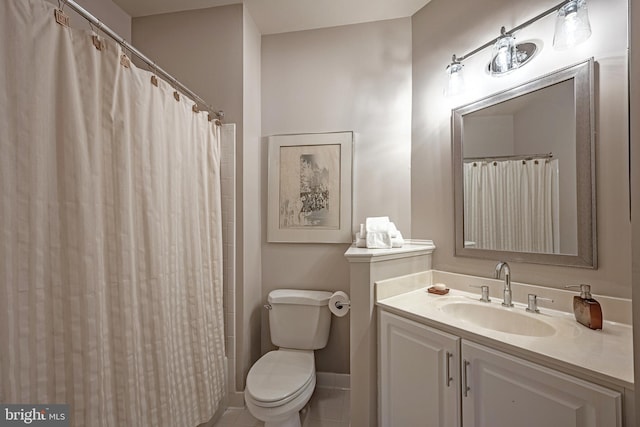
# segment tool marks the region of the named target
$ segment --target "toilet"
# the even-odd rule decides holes
[[[285,289],[271,291],[268,296],[269,324],[272,343],[280,348],[264,355],[253,365],[248,373],[244,395],[247,408],[254,417],[264,422],[266,427],[301,427],[299,411],[306,405],[314,392],[316,381],[314,350],[324,348],[328,341],[331,319],[328,303],[332,292]]]

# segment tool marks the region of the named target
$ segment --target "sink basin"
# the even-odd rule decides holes
[[[459,319],[484,328],[507,333],[535,337],[543,337],[552,335],[557,331],[554,327],[548,323],[540,319],[535,318],[536,315],[517,311],[494,304],[482,303],[460,302],[451,302],[441,306],[440,310]]]

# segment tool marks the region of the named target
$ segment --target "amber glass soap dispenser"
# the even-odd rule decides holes
[[[597,330],[602,329],[603,320],[601,307],[598,301],[593,298],[590,291],[590,285],[582,284],[578,286],[578,285],[567,286],[567,288],[580,288],[580,296],[574,296],[573,301],[573,308],[576,320],[580,323],[591,329]]]

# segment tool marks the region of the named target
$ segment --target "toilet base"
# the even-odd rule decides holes
[[[282,421],[274,422],[265,422],[264,426],[267,427],[301,427],[300,414],[296,412],[286,419]]]
[[[267,353],[250,369],[247,379],[247,387],[244,393],[246,407],[255,418],[264,422],[264,427],[301,427],[305,413],[300,413],[308,404],[315,389],[316,380],[313,351],[281,349]],[[297,365],[299,369],[303,363],[308,364],[309,378],[304,384],[300,384],[298,390],[290,390],[289,396],[278,401],[269,400],[263,401],[255,400],[251,392],[251,378],[257,376],[264,382],[268,384],[279,380],[279,375],[287,375],[289,368],[281,363],[274,366],[262,366],[260,362],[272,357],[276,362],[279,358],[285,360],[289,352],[304,356],[301,360],[297,360]],[[274,365],[274,360],[270,360],[271,365]]]

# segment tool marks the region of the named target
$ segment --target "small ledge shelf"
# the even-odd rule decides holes
[[[401,248],[383,249],[377,249],[359,248],[353,245],[345,252],[345,256],[350,263],[369,263],[401,258],[405,258],[415,256],[432,254],[436,247],[432,240],[411,240],[404,244]]]

